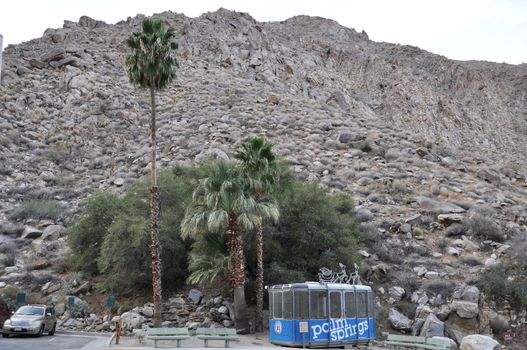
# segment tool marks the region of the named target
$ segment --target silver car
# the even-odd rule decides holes
[[[56,316],[53,307],[44,305],[26,305],[19,308],[9,319],[4,322],[2,330],[2,336],[7,337],[12,334],[31,334],[41,336],[45,331],[50,335],[54,335],[56,328]]]

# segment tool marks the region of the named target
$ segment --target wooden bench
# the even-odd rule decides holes
[[[146,338],[154,341],[155,348],[157,348],[157,342],[161,340],[177,340],[177,347],[180,347],[180,341],[190,338],[187,328],[149,328],[146,332]]]
[[[238,337],[235,329],[225,328],[198,328],[196,332],[197,338],[204,341],[204,346],[208,348],[208,340],[221,340],[225,342],[225,347],[228,348],[229,346],[229,341],[239,341]]]
[[[450,350],[452,347],[452,343],[449,339],[443,338],[431,338],[415,336],[410,336],[389,334],[385,343],[387,345],[393,350],[408,349],[419,350],[417,349],[436,350]]]

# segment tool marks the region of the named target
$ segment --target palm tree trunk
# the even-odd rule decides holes
[[[257,332],[263,332],[263,291],[264,277],[263,254],[263,235],[261,219],[260,217],[255,227],[256,235],[256,252],[257,264],[256,287],[256,323],[255,328]]]
[[[236,329],[239,334],[246,334],[250,332],[250,328],[248,320],[247,309],[244,286],[245,284],[245,265],[242,238],[236,216],[235,214],[229,214],[229,217],[227,233],[227,246],[230,254],[231,260],[229,268],[229,279],[234,291],[234,310],[235,314],[234,320]]]
[[[162,300],[161,271],[160,245],[159,238],[159,229],[158,225],[159,219],[158,196],[156,165],[156,115],[155,92],[155,87],[150,87],[151,107],[151,147],[152,151],[151,168],[151,183],[152,181],[150,206],[151,210],[151,247],[152,269],[152,280],[153,292],[154,312],[153,319],[154,323],[154,327],[161,327],[161,304]]]

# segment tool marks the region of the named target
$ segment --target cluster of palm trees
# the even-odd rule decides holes
[[[236,329],[241,333],[250,331],[245,296],[245,264],[243,232],[254,232],[257,250],[256,323],[257,331],[261,330],[263,302],[263,249],[262,226],[263,220],[278,221],[279,211],[277,205],[268,198],[269,189],[278,179],[280,166],[271,146],[262,135],[247,140],[235,155],[237,161],[229,162],[218,160],[214,162],[209,177],[200,180],[181,226],[183,237],[195,237],[200,234],[216,233],[224,235],[228,253],[227,261],[229,281],[233,289],[235,313],[234,318]],[[151,210],[151,242],[152,278],[154,309],[154,326],[159,327],[161,323],[161,264],[158,220],[158,193],[156,169],[156,92],[163,89],[174,79],[177,62],[173,56],[178,45],[172,41],[176,32],[171,28],[166,28],[161,20],[146,20],[142,23],[142,31],[133,33],[127,42],[131,52],[126,61],[129,79],[132,84],[150,91],[151,105],[151,192],[150,206]]]

